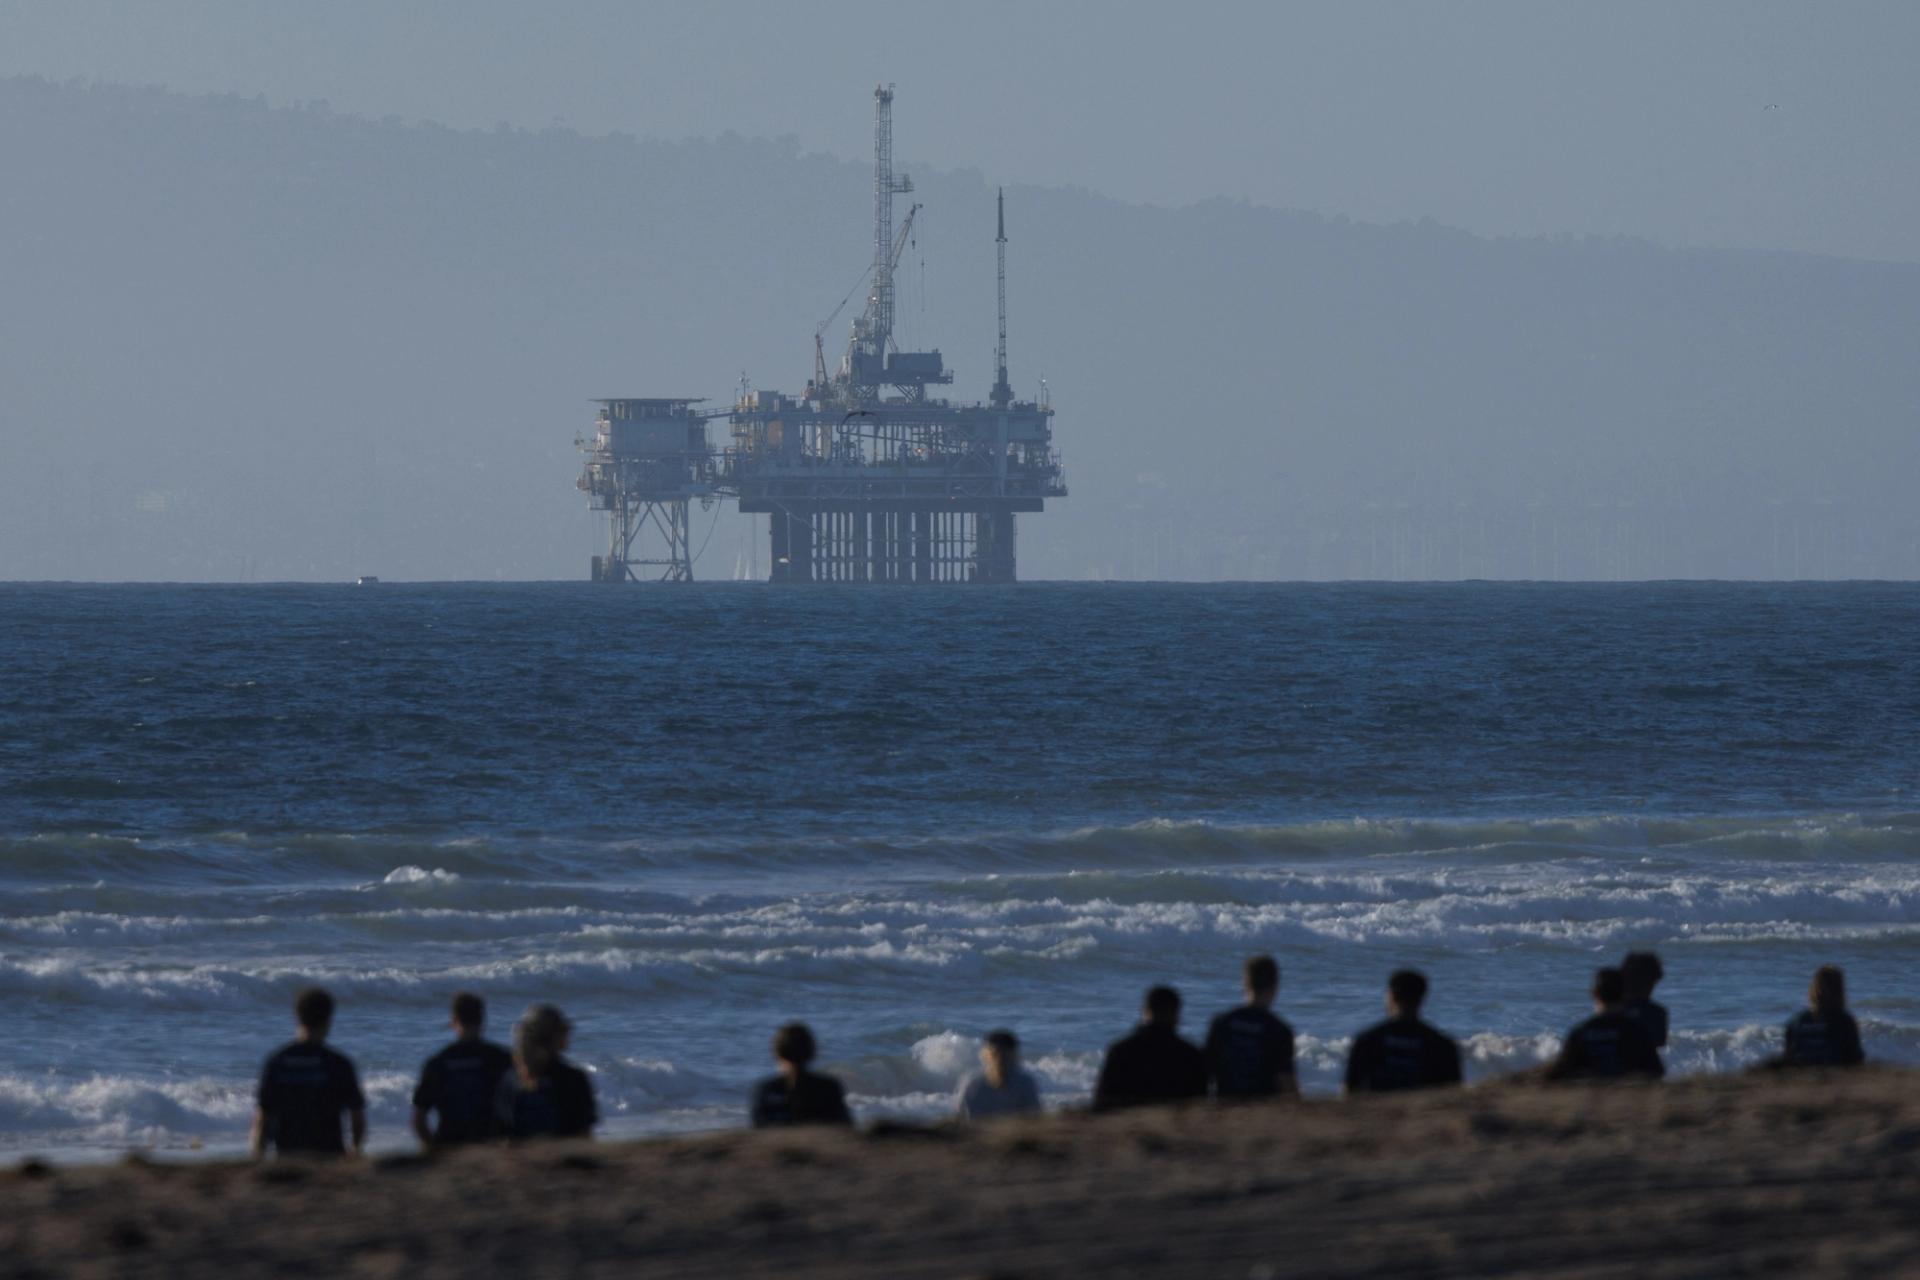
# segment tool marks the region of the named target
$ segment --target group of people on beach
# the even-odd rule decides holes
[[[515,1025],[510,1050],[485,1039],[486,1006],[479,996],[462,991],[451,1002],[452,1040],[424,1063],[412,1099],[412,1129],[429,1150],[488,1141],[589,1137],[599,1120],[591,1078],[566,1058],[572,1026],[556,1006],[534,1004]],[[1155,986],[1147,993],[1138,1027],[1107,1050],[1091,1102],[1095,1112],[1199,1099],[1250,1100],[1297,1095],[1294,1032],[1273,1010],[1282,975],[1274,958],[1260,954],[1243,965],[1244,1003],[1213,1018],[1202,1045],[1179,1035],[1181,996],[1170,986]],[[251,1143],[254,1154],[340,1154],[365,1147],[366,1103],[352,1061],[326,1043],[336,1006],[324,989],[308,987],[296,997],[297,1038],[268,1057],[261,1074]],[[1598,969],[1591,988],[1595,1014],[1568,1031],[1558,1056],[1539,1073],[1549,1080],[1589,1081],[1663,1077],[1669,1014],[1652,996],[1664,973],[1657,955],[1634,951],[1618,966]],[[1459,1085],[1462,1078],[1459,1044],[1420,1017],[1429,985],[1424,974],[1403,968],[1387,979],[1386,1018],[1353,1038],[1343,1082],[1350,1095]],[[756,1086],[749,1115],[755,1127],[854,1123],[841,1082],[811,1069],[818,1050],[809,1027],[793,1022],[779,1029],[772,1044],[779,1071]],[[1858,1025],[1847,1009],[1844,974],[1829,964],[1814,973],[1807,1007],[1786,1024],[1784,1051],[1769,1067],[1856,1066],[1863,1061]],[[971,1120],[1040,1111],[1038,1085],[1020,1063],[1019,1040],[1010,1030],[988,1033],[980,1051],[981,1069],[962,1082],[955,1102],[958,1117]]]

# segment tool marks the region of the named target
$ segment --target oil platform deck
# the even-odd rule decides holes
[[[718,482],[736,496],[742,512],[769,514],[772,580],[883,582],[1013,581],[1016,574],[1015,514],[1042,512],[1046,498],[1064,495],[1058,460],[1051,447],[1047,407],[1012,403],[1005,408],[875,400],[869,408],[849,410],[830,400],[795,401],[777,393],[755,392],[744,398],[728,416],[734,443],[724,451]]]
[[[832,318],[815,332],[815,375],[797,397],[773,391],[742,392],[730,409],[706,411],[690,398],[604,399],[594,435],[578,442],[588,457],[578,486],[611,520],[608,553],[593,560],[594,581],[692,580],[688,505],[733,499],[743,513],[769,515],[770,581],[894,583],[1010,582],[1017,578],[1016,515],[1043,512],[1046,499],[1066,496],[1063,468],[1053,445],[1049,398],[1016,401],[1007,375],[1005,196],[998,203],[997,231],[999,323],[995,383],[984,403],[953,403],[928,394],[953,380],[939,351],[899,351],[894,341],[894,275],[920,206],[914,204],[896,232],[892,199],[913,190],[911,180],[892,171],[892,87],[875,89],[874,253],[866,302],[835,369],[828,370],[823,336]],[[724,418],[730,442],[715,451],[706,428]]]

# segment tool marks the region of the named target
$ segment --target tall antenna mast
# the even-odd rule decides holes
[[[895,191],[892,163],[892,132],[891,109],[894,92],[890,86],[876,86],[875,149],[875,235],[873,273],[874,326],[869,336],[874,344],[874,353],[883,356],[891,336],[894,313],[894,293],[891,258],[892,240],[892,197]]]
[[[1005,410],[1012,401],[1012,392],[1008,378],[1006,302],[1006,242],[1004,208],[1004,189],[1001,188],[997,198],[998,228],[996,242],[997,246],[998,290],[998,338],[996,356],[997,379],[991,394],[991,404],[998,409]]]

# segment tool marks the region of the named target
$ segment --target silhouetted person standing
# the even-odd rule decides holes
[[[1282,979],[1278,964],[1270,955],[1250,957],[1243,969],[1244,1005],[1215,1016],[1209,1028],[1204,1051],[1214,1091],[1222,1098],[1255,1098],[1297,1094],[1294,1033],[1289,1025],[1270,1011]]]
[[[1388,1019],[1361,1033],[1354,1041],[1347,1064],[1344,1083],[1347,1093],[1389,1092],[1459,1084],[1462,1078],[1458,1046],[1452,1039],[1420,1019],[1419,1014],[1429,987],[1425,976],[1415,970],[1400,970],[1390,975],[1386,1000]]]
[[[1789,1067],[1839,1067],[1860,1065],[1864,1058],[1857,1022],[1846,1008],[1845,974],[1838,966],[1824,965],[1814,973],[1809,992],[1809,1008],[1798,1014],[1785,1025],[1785,1048],[1780,1064]]]
[[[980,1050],[981,1070],[968,1076],[959,1090],[956,1109],[960,1118],[974,1120],[1040,1111],[1041,1104],[1035,1080],[1020,1064],[1019,1042],[1011,1031],[1001,1030],[988,1034]]]
[[[817,1044],[808,1026],[797,1022],[782,1026],[774,1038],[773,1052],[781,1070],[758,1085],[752,1101],[751,1116],[753,1127],[778,1127],[800,1125],[850,1125],[854,1122],[840,1081],[809,1069],[817,1053]]]
[[[498,1136],[519,1140],[545,1138],[589,1138],[599,1117],[589,1076],[562,1056],[569,1045],[572,1025],[558,1008],[548,1003],[532,1006],[515,1026],[512,1069],[501,1078],[495,1098],[495,1131]]]
[[[342,1133],[343,1113],[350,1121],[352,1150],[357,1154],[364,1148],[366,1133],[365,1100],[352,1061],[325,1045],[335,1010],[333,998],[322,988],[303,989],[294,1000],[298,1030],[295,1039],[270,1056],[262,1069],[250,1141],[252,1152],[258,1158],[270,1143],[278,1154],[341,1155],[347,1150]]]
[[[1182,1000],[1172,987],[1156,986],[1147,993],[1141,1024],[1133,1033],[1108,1048],[1092,1102],[1096,1112],[1205,1097],[1208,1085],[1208,1068],[1205,1054],[1176,1033]]]
[[[1558,1059],[1547,1069],[1547,1078],[1555,1080],[1609,1080],[1636,1076],[1657,1079],[1664,1076],[1664,1065],[1645,1030],[1621,1011],[1625,987],[1620,969],[1602,968],[1596,973],[1592,991],[1596,1014],[1569,1031]]]
[[[479,996],[463,991],[452,998],[451,1023],[456,1039],[425,1061],[413,1097],[412,1128],[423,1145],[434,1147],[484,1141],[495,1135],[495,1106],[501,1080],[514,1067],[511,1052],[484,1039],[485,1003]]]
[[[1653,952],[1639,951],[1630,953],[1624,958],[1621,968],[1625,992],[1621,1011],[1643,1028],[1656,1049],[1664,1049],[1668,1042],[1668,1010],[1652,999],[1654,989],[1664,976],[1663,965]]]

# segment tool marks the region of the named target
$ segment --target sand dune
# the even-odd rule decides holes
[[[1106,1117],[1063,1115],[975,1128],[882,1128],[865,1133],[732,1133],[632,1144],[475,1151],[440,1160],[390,1158],[326,1166],[213,1164],[24,1169],[0,1176],[0,1276],[502,1275],[851,1276],[1667,1276],[1920,1274],[1920,1074],[1874,1069],[1835,1077],[1716,1079],[1605,1089],[1491,1085],[1443,1096],[1239,1109],[1198,1108]]]

